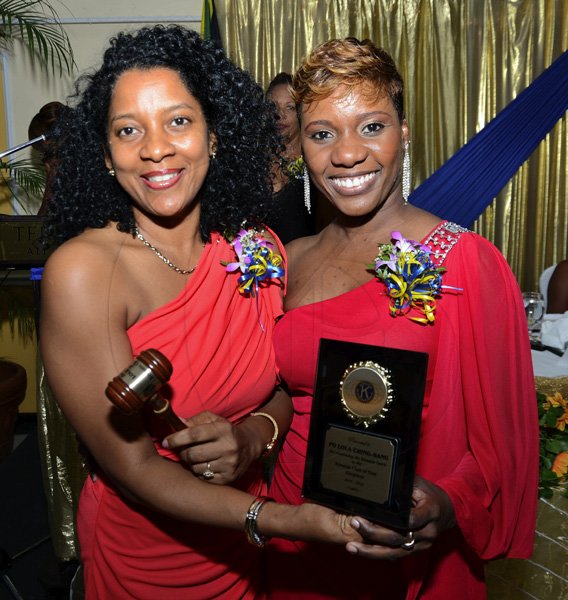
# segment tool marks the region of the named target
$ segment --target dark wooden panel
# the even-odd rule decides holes
[[[42,241],[42,235],[45,219],[36,215],[26,216],[20,216],[0,215],[0,269],[26,269],[43,266],[53,248]]]

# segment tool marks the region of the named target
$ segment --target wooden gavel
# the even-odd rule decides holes
[[[124,414],[131,415],[139,412],[146,403],[152,408],[153,412],[165,420],[176,432],[186,428],[182,420],[172,411],[169,400],[159,394],[159,389],[168,382],[173,372],[173,368],[169,360],[160,352],[154,349],[147,349],[140,353],[132,364],[109,382],[105,392],[110,401]]]

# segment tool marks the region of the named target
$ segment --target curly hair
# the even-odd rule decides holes
[[[211,231],[236,231],[244,220],[258,225],[268,213],[271,196],[271,162],[279,151],[279,136],[276,128],[273,105],[264,98],[263,90],[248,73],[234,65],[214,43],[203,39],[195,32],[177,25],[159,26],[145,27],[133,33],[121,33],[111,39],[100,69],[79,77],[68,103],[73,106],[62,113],[53,130],[54,145],[50,150],[57,166],[52,186],[48,212],[48,236],[59,243],[82,232],[86,227],[101,228],[114,221],[120,231],[132,232],[135,226],[131,198],[108,173],[104,160],[108,147],[107,119],[114,87],[121,74],[132,69],[168,68],[178,73],[187,88],[201,104],[208,130],[216,135],[216,157],[212,161],[200,193],[201,211],[200,231],[203,239],[208,241]]]
[[[361,41],[353,37],[349,37],[342,39],[334,39],[326,42],[315,48],[303,61],[293,77],[293,96],[296,103],[308,105],[329,96],[340,86],[346,89],[346,94],[354,88],[362,87],[368,97],[374,100],[388,95],[393,103],[400,120],[404,117],[403,93],[404,89],[403,81],[391,56],[383,49],[376,46],[368,39]]]

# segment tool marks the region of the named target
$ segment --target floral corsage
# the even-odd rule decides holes
[[[292,179],[302,179],[304,176],[305,167],[305,163],[303,157],[299,156],[298,158],[288,163],[285,168],[286,174]]]
[[[432,252],[429,246],[410,240],[405,239],[398,230],[391,233],[393,244],[380,244],[378,255],[369,269],[374,271],[377,278],[385,283],[390,301],[390,311],[392,316],[407,315],[412,309],[418,312],[422,316],[408,316],[411,320],[424,324],[434,323],[435,318],[436,300],[444,289],[462,290],[442,285],[442,274],[447,270],[434,264],[430,256]]]
[[[239,292],[244,295],[250,295],[254,297],[262,284],[268,283],[272,280],[283,277],[284,273],[282,257],[273,251],[273,244],[266,241],[256,229],[252,228],[246,229],[242,228],[231,241],[238,260],[230,263],[225,263],[226,271],[230,273],[240,271],[240,276],[238,280]]]

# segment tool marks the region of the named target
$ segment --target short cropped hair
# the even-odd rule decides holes
[[[336,91],[340,86],[346,89],[346,95],[354,88],[362,89],[371,99],[377,99],[386,95],[391,99],[401,121],[404,116],[403,94],[404,88],[403,81],[391,56],[383,49],[376,46],[368,39],[361,41],[353,37],[341,39],[333,39],[318,46],[305,58],[293,77],[293,95],[297,104],[307,105],[326,98]]]

